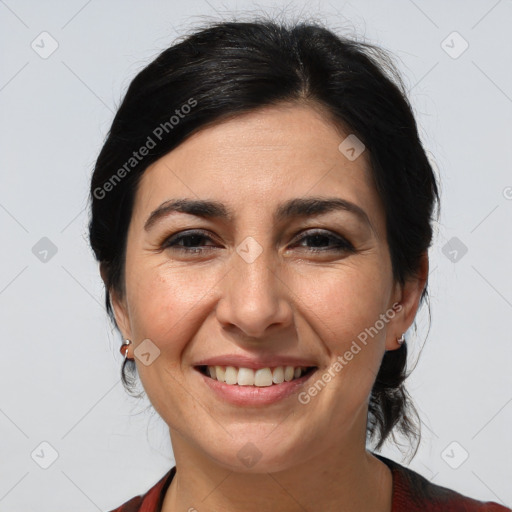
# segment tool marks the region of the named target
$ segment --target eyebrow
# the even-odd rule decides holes
[[[372,225],[366,212],[359,206],[342,198],[334,197],[308,197],[291,199],[279,205],[273,216],[275,222],[279,222],[296,217],[304,217],[329,213],[335,211],[346,211],[355,215],[373,229]],[[209,200],[198,200],[182,198],[165,201],[150,214],[144,225],[144,229],[148,231],[161,219],[175,213],[184,213],[207,219],[217,219],[232,222],[235,216],[233,211],[221,202]]]

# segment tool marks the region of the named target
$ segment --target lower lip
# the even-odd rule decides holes
[[[284,399],[297,392],[308,381],[310,377],[316,373],[316,370],[291,381],[281,383],[263,387],[226,384],[208,377],[195,368],[195,370],[206,385],[221,399],[235,405],[241,406],[262,405],[266,405],[274,403]]]

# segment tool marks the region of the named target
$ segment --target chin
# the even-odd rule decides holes
[[[237,473],[256,474],[271,473],[283,471],[300,464],[301,460],[306,458],[305,453],[307,448],[304,443],[303,439],[297,439],[295,443],[288,436],[287,443],[284,439],[272,438],[260,431],[259,435],[252,436],[244,435],[245,441],[241,441],[241,436],[234,436],[227,442],[217,444],[219,449],[212,452],[211,445],[207,447],[207,453],[216,463],[226,469]]]

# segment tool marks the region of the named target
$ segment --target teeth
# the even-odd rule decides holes
[[[284,382],[284,372],[283,367],[278,367],[274,369],[273,373],[273,377],[272,379],[275,384],[279,384],[283,382]]]
[[[259,387],[270,386],[272,385],[272,372],[270,368],[264,368],[254,371],[254,385]]]
[[[253,369],[241,368],[238,371],[238,377],[237,381],[238,385],[249,385],[253,386],[254,385],[255,377]]]
[[[255,370],[248,368],[239,368],[231,366],[224,367],[220,366],[207,366],[207,373],[212,379],[232,385],[266,387],[276,384],[280,384],[285,381],[288,382],[301,376],[306,371],[306,367],[280,366],[272,369],[268,367]]]
[[[225,382],[225,370],[223,367],[219,366],[215,366],[216,379],[221,382]],[[212,367],[207,367],[210,368]]]
[[[230,384],[237,384],[238,372],[238,370],[234,367],[228,366],[227,368],[226,366],[225,377],[225,383]]]

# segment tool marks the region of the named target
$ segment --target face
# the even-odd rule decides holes
[[[352,152],[344,154],[338,146],[350,133],[341,133],[320,111],[307,106],[287,105],[257,110],[199,131],[145,170],[138,189],[128,233],[124,297],[114,299],[115,316],[123,335],[131,339],[139,376],[153,406],[169,426],[175,454],[188,451],[229,469],[259,472],[284,469],[342,446],[364,442],[368,399],[385,350],[398,349],[396,340],[413,320],[422,287],[416,284],[407,289],[394,283],[386,238],[385,213],[372,181],[367,150],[354,160]],[[224,378],[237,384],[222,383],[204,374],[204,366],[244,368],[240,371],[227,370]],[[285,366],[304,367],[301,376],[289,381],[291,371]],[[246,461],[259,459],[255,465]]]

